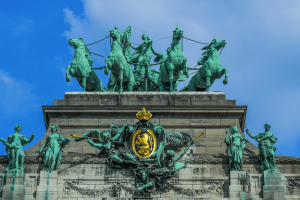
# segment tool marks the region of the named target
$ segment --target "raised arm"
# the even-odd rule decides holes
[[[226,128],[226,133],[225,142],[226,144],[230,144],[231,143],[229,137],[228,139],[229,130],[231,128],[228,128],[227,130]]]
[[[246,125],[245,123],[244,126],[246,128],[246,132],[251,138],[256,139],[256,136],[255,136],[251,134],[252,132],[251,130],[250,132]]]
[[[177,161],[181,158],[182,158],[182,157],[188,150],[191,144],[191,142],[189,142],[185,150],[183,151],[172,160]]]
[[[35,135],[32,131],[32,134],[29,138],[28,140],[27,138],[24,134],[23,140],[24,138],[24,142],[27,143],[25,145],[29,143],[34,139]]]

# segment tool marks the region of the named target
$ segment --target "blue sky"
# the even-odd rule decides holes
[[[0,113],[1,137],[5,138],[9,135],[14,133],[14,128],[18,123],[23,126],[22,134],[29,136],[33,131],[37,136],[32,143],[24,148],[28,148],[38,142],[45,135],[45,130],[41,105],[53,105],[53,99],[62,99],[66,91],[82,91],[74,77],[70,83],[65,82],[65,70],[72,60],[74,51],[68,44],[67,39],[82,37],[87,44],[105,38],[116,24],[121,32],[130,24],[132,28],[131,42],[140,43],[142,34],[145,33],[154,40],[171,35],[176,26],[184,32],[184,36],[202,42],[210,42],[214,37],[219,40],[224,39],[228,42],[221,55],[221,63],[228,69],[229,79],[228,85],[224,86],[221,80],[217,80],[212,87],[211,91],[224,91],[228,99],[237,99],[237,105],[248,105],[246,122],[249,128],[256,134],[264,131],[263,123],[271,123],[271,130],[279,140],[275,145],[279,148],[276,154],[300,157],[300,148],[298,144],[300,140],[300,78],[300,67],[299,63],[300,53],[300,1],[293,0],[287,1],[176,1],[136,1],[114,1],[86,0],[88,1],[58,1],[54,2],[44,1],[5,1],[0,8],[0,34],[2,38],[0,52],[1,57],[0,74]],[[194,67],[201,54],[203,45],[184,40],[183,48],[189,67]],[[91,51],[106,56],[110,53],[109,40],[106,40],[90,47]],[[152,44],[156,51],[165,53],[167,48],[171,43],[171,39],[166,39]],[[104,59],[95,57],[93,67],[100,67],[104,65]],[[104,75],[103,71],[96,71],[106,87],[109,76]],[[4,146],[0,144],[0,155],[5,155]],[[188,82],[180,83],[180,88],[184,87]]]

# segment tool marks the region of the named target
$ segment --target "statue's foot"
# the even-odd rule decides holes
[[[223,83],[225,86],[228,82],[228,80],[226,79],[225,80],[224,78]]]

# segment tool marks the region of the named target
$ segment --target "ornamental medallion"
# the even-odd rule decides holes
[[[142,129],[138,129],[134,134],[132,138],[132,147],[135,154],[141,158],[147,158],[151,156],[154,152],[156,148],[156,138],[153,132],[149,129],[145,128],[140,128]]]

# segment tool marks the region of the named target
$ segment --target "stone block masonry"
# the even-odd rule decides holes
[[[110,168],[107,164],[106,159],[97,157],[99,150],[92,147],[85,141],[76,142],[72,140],[65,149],[57,172],[51,172],[48,177],[47,172],[42,171],[44,154],[39,154],[39,150],[51,132],[50,128],[54,123],[58,128],[58,133],[67,138],[72,133],[76,135],[80,135],[91,130],[97,129],[101,132],[107,130],[114,124],[121,128],[125,123],[134,124],[138,121],[134,115],[144,107],[154,115],[150,121],[164,127],[166,131],[178,131],[187,133],[194,137],[203,132],[204,136],[199,137],[180,161],[186,163],[186,167],[178,171],[168,183],[169,190],[163,193],[145,195],[146,199],[182,200],[186,199],[203,200],[232,199],[260,199],[270,197],[287,199],[299,199],[300,193],[300,159],[286,156],[277,156],[277,165],[282,175],[272,175],[261,172],[257,155],[259,149],[250,142],[246,143],[246,147],[243,153],[244,171],[230,172],[228,166],[228,158],[226,154],[225,129],[231,126],[238,126],[238,132],[243,135],[244,125],[246,117],[247,106],[236,105],[236,100],[227,100],[224,92],[176,92],[172,93],[164,92],[66,92],[63,99],[54,100],[54,105],[42,105],[46,131],[44,137],[36,144],[25,151],[25,170],[15,177],[15,182],[24,188],[15,198],[19,195],[27,200],[54,199],[64,200],[103,199],[137,199],[134,195],[135,182],[134,175],[131,171],[122,169],[118,170]],[[0,156],[0,200],[10,199],[13,175],[4,171],[8,162],[5,156]]]

